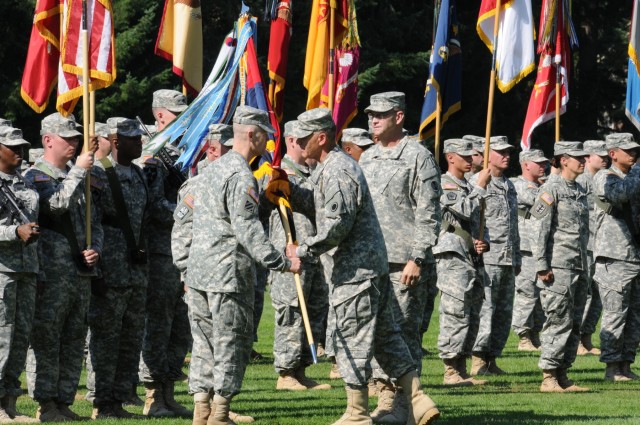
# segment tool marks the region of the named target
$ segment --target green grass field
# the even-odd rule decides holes
[[[516,350],[517,338],[513,334],[509,340],[503,358],[498,364],[510,374],[503,377],[489,377],[490,384],[477,388],[445,388],[441,385],[443,367],[434,350],[438,329],[436,314],[424,342],[431,352],[423,361],[422,380],[426,390],[437,403],[442,413],[439,424],[495,424],[499,425],[522,424],[540,425],[545,424],[590,424],[625,425],[640,424],[640,382],[614,384],[603,381],[604,368],[596,357],[579,357],[569,375],[580,385],[592,387],[591,393],[573,394],[541,394],[538,390],[542,375],[537,366],[537,355],[521,353]],[[341,381],[328,381],[330,365],[325,359],[307,370],[309,376],[323,382],[330,382],[333,387],[331,391],[285,392],[275,390],[276,376],[272,366],[273,310],[267,297],[259,334],[260,340],[255,347],[267,359],[250,365],[245,376],[243,392],[233,400],[232,409],[237,412],[254,416],[258,425],[294,424],[299,425],[330,424],[342,415],[345,405],[345,396]],[[177,400],[192,409],[192,400],[187,393],[187,385],[181,382],[176,389]],[[19,398],[18,407],[32,416],[38,406],[26,396]],[[143,423],[191,424],[189,419],[145,419]],[[86,401],[77,401],[73,407],[74,411],[88,417],[92,406]],[[100,422],[126,425],[143,422],[140,420],[111,420]],[[376,399],[370,399],[370,409],[374,409]],[[126,408],[136,413],[141,413],[141,408]],[[86,392],[83,379],[79,392]],[[141,386],[138,394],[144,394]]]

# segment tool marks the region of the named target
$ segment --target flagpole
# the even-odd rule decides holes
[[[489,164],[490,142],[495,91],[496,79],[496,55],[498,44],[498,37],[499,23],[501,8],[501,0],[496,0],[496,14],[494,19],[493,42],[492,62],[491,67],[490,81],[486,128],[485,135],[485,139],[483,165],[483,169],[487,169]],[[485,224],[484,215],[485,217],[485,204],[483,201],[481,204],[479,232],[479,238],[483,239]]]
[[[334,71],[334,59],[335,51],[334,47],[335,39],[335,12],[337,5],[335,0],[330,0],[330,17],[329,42],[330,46],[329,55],[329,108],[333,113],[334,105],[335,90],[334,83],[335,78]]]
[[[556,65],[556,82],[555,111],[555,140],[556,142],[560,141],[560,119],[561,89],[561,80],[562,44],[561,40],[559,44],[555,50],[554,61]],[[560,0],[556,4],[556,22],[560,17],[559,10],[560,4]],[[556,44],[558,41],[558,33],[559,23],[557,23],[555,27],[554,35],[556,39]],[[556,54],[558,49],[560,50],[560,55]]]
[[[442,105],[440,93],[436,95],[436,120],[435,135],[434,152],[435,159],[437,164],[440,165],[441,124],[442,112]],[[434,11],[433,26],[432,49],[435,45],[437,27],[439,12],[439,0],[434,0]],[[432,58],[434,53],[433,51],[432,51]]]
[[[82,28],[81,32],[83,41],[82,47],[83,65],[82,77],[83,83],[83,110],[84,142],[83,152],[87,152],[90,148],[90,142],[89,138],[93,131],[91,124],[91,113],[89,87],[89,45],[87,25],[87,1],[83,0],[82,5]],[[92,239],[91,218],[91,188],[90,184],[91,174],[90,169],[85,176],[85,218],[86,238],[85,242],[87,250],[90,248]]]

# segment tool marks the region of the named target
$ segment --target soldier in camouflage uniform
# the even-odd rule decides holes
[[[540,298],[546,317],[541,336],[541,353],[538,365],[543,370],[543,380],[540,388],[540,392],[575,392],[588,391],[588,388],[576,386],[567,376],[567,371],[572,365],[575,359],[580,336],[580,326],[586,298],[588,284],[587,253],[588,234],[582,230],[588,227],[589,218],[587,192],[576,180],[577,176],[583,172],[586,154],[582,149],[582,143],[562,141],[554,144],[554,155],[556,164],[560,169],[560,175],[540,187],[538,196],[531,210],[533,228],[531,246],[540,289]]]
[[[86,317],[89,306],[91,277],[96,275],[96,265],[103,249],[103,232],[97,217],[95,206],[91,210],[91,245],[86,247],[86,223],[85,178],[94,161],[92,151],[80,154],[71,168],[66,164],[75,157],[80,145],[81,136],[73,116],[66,118],[56,113],[43,118],[41,131],[44,154],[25,174],[25,178],[34,185],[40,196],[39,224],[43,233],[38,245],[41,273],[38,283],[38,293],[31,337],[31,345],[27,361],[27,373],[29,393],[39,404],[37,416],[42,422],[76,420],[81,418],[69,409],[74,400],[81,372],[87,328]]]
[[[194,396],[194,425],[211,425],[232,424],[229,415],[230,400],[240,391],[253,340],[253,323],[252,316],[255,279],[255,260],[271,270],[300,272],[300,259],[288,259],[270,244],[258,218],[258,193],[257,184],[247,160],[264,153],[269,132],[273,132],[266,112],[247,106],[241,106],[234,113],[234,148],[220,161],[215,161],[204,170],[196,191],[193,212],[193,237],[187,262],[186,283],[189,287],[187,296],[192,334],[194,339],[192,358],[200,367],[190,366],[190,391]]]
[[[130,398],[131,386],[138,369],[143,332],[148,275],[145,226],[150,214],[154,214],[161,208],[156,206],[142,170],[132,162],[140,156],[142,148],[141,137],[143,131],[135,120],[117,117],[107,121],[112,149],[111,155],[100,160],[92,172],[92,190],[100,215],[104,231],[105,245],[101,263],[102,278],[92,281],[92,294],[88,319],[91,329],[90,350],[91,360],[95,375],[95,396],[92,418],[129,418],[134,416],[122,408],[122,403]]]
[[[577,355],[586,355],[590,354],[597,355],[601,354],[601,350],[593,346],[592,339],[592,334],[594,333],[602,311],[602,304],[597,284],[593,279],[593,275],[595,271],[595,265],[593,253],[594,237],[596,225],[596,216],[593,189],[593,178],[597,172],[608,167],[609,158],[605,142],[596,140],[589,140],[584,142],[584,150],[589,155],[586,159],[585,172],[576,179],[588,192],[589,212],[589,238],[588,249],[589,285],[586,304],[581,326],[581,340],[578,349]]]
[[[634,361],[640,340],[640,248],[637,224],[631,214],[631,207],[640,195],[640,167],[635,164],[640,148],[630,133],[610,134],[605,139],[611,162],[611,168],[599,171],[594,178],[593,185],[596,219],[593,253],[595,260],[595,272],[593,278],[598,284],[603,307],[600,336],[601,346],[600,362],[606,363],[605,379],[613,381],[625,381],[638,379],[637,375],[631,371],[631,365]]]
[[[275,313],[274,362],[275,369],[279,376],[276,386],[278,390],[328,390],[332,387],[327,384],[320,384],[306,376],[305,369],[314,363],[307,343],[304,325],[293,275],[275,271],[270,274],[271,298]],[[315,329],[314,340],[320,336],[327,305],[328,291],[321,262],[307,264],[299,276],[307,307],[310,324]],[[310,174],[309,167],[301,156],[302,150],[291,134],[298,122],[296,120],[285,123],[283,135],[286,141],[287,153],[282,160],[281,167],[287,174],[290,181],[303,185],[308,179]],[[286,244],[286,237],[278,210],[276,209],[271,213],[269,225],[269,236],[275,248],[283,251]],[[298,240],[305,240],[316,234],[315,223],[304,215],[293,211],[293,222]]]
[[[347,411],[334,425],[371,424],[368,408],[367,382],[371,374],[371,361],[374,351],[379,364],[388,375],[396,379],[404,390],[410,404],[412,417],[407,423],[431,424],[440,414],[432,400],[422,392],[414,361],[393,317],[390,297],[391,293],[385,244],[366,180],[358,164],[335,146],[336,128],[329,109],[313,109],[298,116],[299,124],[293,133],[303,151],[303,158],[321,162],[308,181],[311,188],[297,185],[289,187],[289,182],[281,177],[270,181],[266,191],[267,197],[276,204],[278,193],[291,194],[292,208],[316,219],[317,234],[301,242],[297,248],[291,245],[286,248],[289,255],[295,254],[307,261],[317,260],[318,256],[334,248],[333,258],[334,264],[329,285],[330,307],[335,315],[335,328],[329,329],[336,352],[337,363],[346,386],[348,400]]]
[[[422,367],[422,353],[420,329],[428,295],[436,285],[435,260],[431,250],[437,242],[441,219],[440,202],[440,172],[431,153],[425,148],[402,133],[405,116],[405,94],[400,92],[387,92],[371,96],[371,105],[364,110],[371,117],[373,131],[378,143],[364,153],[360,159],[359,164],[367,181],[385,243],[389,265],[389,275],[392,290],[390,300],[394,317],[401,330],[401,335],[410,351],[416,371],[420,374]],[[374,361],[373,377],[380,389],[380,396],[376,410],[371,415],[372,419],[379,422],[404,422],[407,418],[406,398],[401,393],[395,398],[393,382]]]
[[[30,183],[21,177],[18,171],[24,155],[30,144],[22,138],[22,131],[12,128],[10,122],[3,120],[0,124],[0,184],[13,193],[22,211],[30,222],[23,224],[19,216],[14,214],[5,203],[0,205],[0,291],[3,295],[0,301],[0,423],[6,423],[14,420],[21,422],[37,422],[16,411],[16,398],[22,394],[19,378],[24,368],[34,312],[36,296],[36,277],[39,270],[36,243],[40,233],[36,223],[39,209],[38,194]]]
[[[522,174],[516,178],[511,179],[517,192],[518,206],[518,226],[520,237],[520,249],[522,257],[522,270],[515,280],[515,292],[512,323],[512,328],[519,338],[518,351],[539,351],[539,334],[544,323],[544,313],[540,304],[539,289],[536,285],[537,275],[535,260],[532,256],[531,242],[536,237],[532,233],[530,210],[538,196],[539,187],[542,183],[540,179],[544,176],[546,167],[549,161],[541,150],[533,149],[521,152],[519,158]]]
[[[472,375],[481,374],[494,374],[499,375],[506,373],[496,365],[496,358],[500,356],[508,338],[512,316],[515,276],[519,273],[521,264],[520,243],[518,231],[517,196],[513,183],[503,175],[504,171],[508,168],[511,146],[503,135],[490,138],[489,166],[492,177],[487,189],[485,216],[485,225],[489,235],[490,250],[483,254],[485,277],[485,297],[480,315],[480,326],[473,350]],[[474,176],[470,181],[474,185],[478,177]]]
[[[485,138],[480,136],[470,135],[466,135],[461,138],[464,140],[471,141],[473,146],[472,164],[471,169],[465,176],[468,180],[472,176],[478,172],[483,169],[484,155],[484,150]]]
[[[488,242],[479,236],[480,202],[486,195],[486,187],[491,177],[489,169],[479,171],[476,185],[471,185],[463,176],[472,169],[473,142],[462,139],[450,139],[445,141],[443,150],[449,171],[440,178],[443,192],[440,200],[443,218],[438,243],[433,251],[436,257],[438,276],[437,284],[441,292],[439,311],[440,332],[438,339],[439,356],[443,360],[445,368],[443,385],[459,386],[484,385],[487,381],[474,379],[467,374],[466,360],[470,355],[478,330],[484,290],[483,280],[484,274],[478,257],[489,248]]]
[[[353,158],[357,163],[365,151],[374,145],[374,141],[370,139],[367,130],[357,128],[344,129],[343,131],[340,145],[343,151]]]
[[[143,415],[158,417],[178,415],[187,417],[191,415],[190,411],[175,401],[174,396],[175,382],[183,379],[182,366],[191,341],[191,337],[186,304],[183,299],[184,291],[179,271],[172,262],[171,241],[171,233],[173,225],[173,213],[167,221],[167,216],[152,217],[148,226],[149,278],[153,285],[148,286],[145,326],[139,372],[139,378],[146,388],[146,397]],[[156,197],[165,198],[168,210],[174,213],[178,188],[172,185],[162,164],[158,159],[151,157],[143,158],[142,167],[151,190],[156,192]],[[158,124],[158,131],[163,130],[176,116],[187,108],[185,96],[181,93],[173,90],[159,90],[153,93],[152,111]]]

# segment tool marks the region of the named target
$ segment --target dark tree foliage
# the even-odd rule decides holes
[[[583,140],[600,137],[614,129],[637,132],[624,116],[629,22],[633,2],[629,0],[573,1],[573,13],[581,48],[574,53],[568,112],[562,116],[562,138],[566,140]],[[410,0],[356,0],[359,28],[362,46],[359,86],[360,111],[367,105],[370,95],[382,91],[397,90],[406,92],[408,106],[406,128],[417,133],[423,94],[428,72],[428,62],[433,30],[433,2]],[[142,116],[145,121],[152,122],[150,106],[153,91],[162,88],[180,89],[180,81],[171,71],[170,63],[152,54],[163,7],[163,0],[114,0],[118,76],[115,85],[97,93],[97,121],[104,121],[111,116]],[[5,66],[0,76],[0,96],[3,100],[0,116],[14,120],[14,126],[22,128],[29,140],[37,143],[40,118],[20,98],[20,84],[31,28],[34,0],[5,0],[0,3],[0,61]],[[462,111],[454,115],[443,129],[442,138],[458,137],[464,134],[484,134],[491,58],[488,50],[477,36],[476,25],[479,1],[457,0],[464,65]],[[285,120],[292,119],[304,110],[307,94],[302,84],[311,0],[294,2],[293,30],[286,90]],[[519,142],[530,94],[535,80],[535,72],[506,94],[496,92],[492,134],[506,134],[514,145]],[[225,35],[231,28],[240,11],[240,1],[224,1],[202,0],[205,59],[204,78],[212,67]],[[264,0],[251,0],[246,2],[259,19],[258,52],[265,80],[269,25],[263,19]],[[534,132],[533,144],[551,153],[554,123],[547,123]],[[366,127],[366,117],[360,112],[352,125]],[[533,0],[534,17],[539,20],[541,0]],[[76,116],[80,121],[82,113],[80,103],[76,110]],[[53,96],[46,113],[54,112]]]

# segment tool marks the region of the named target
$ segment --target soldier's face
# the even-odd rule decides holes
[[[371,122],[371,126],[374,137],[379,138],[390,132],[400,125],[402,125],[402,120],[403,112],[392,110],[383,113],[373,112],[369,112],[369,118]]]
[[[315,132],[310,135],[304,138],[300,138],[296,141],[302,150],[301,154],[303,159],[310,160],[308,159],[319,161],[320,159],[322,150],[319,144],[319,140],[322,133]]]
[[[129,137],[121,135],[117,135],[118,147],[118,155],[122,157],[126,157],[132,160],[140,157],[142,150],[142,145],[141,136]]]
[[[592,154],[586,159],[587,164],[590,168],[595,170],[599,170],[607,168],[609,159],[608,156],[601,156],[593,154]]]
[[[472,164],[471,166],[473,170],[477,172],[478,171],[482,169],[484,164],[483,165],[484,159],[483,154],[479,153],[478,151],[474,150],[475,153],[471,156],[472,160]]]
[[[570,156],[566,157],[566,163],[563,157],[563,166],[568,169],[571,173],[582,174],[584,171],[586,160],[585,156]]]
[[[23,149],[26,145],[14,146],[8,146],[0,143],[0,165],[4,168],[8,169],[7,171],[11,170],[15,170],[22,162],[23,156]]]
[[[609,153],[612,159],[616,161],[617,164],[625,167],[629,167],[633,166],[638,156],[637,150],[633,149],[616,149]]]
[[[472,167],[472,156],[464,156],[454,153],[448,153],[447,156],[449,164],[456,170],[460,172],[465,173],[471,171]]]
[[[60,158],[68,161],[74,158],[80,141],[79,137],[70,137],[66,138],[53,134],[45,136],[45,143],[55,158]]]
[[[497,169],[502,171],[507,169],[508,167],[510,156],[510,151],[507,149],[503,150],[490,150],[489,162]]]
[[[544,176],[545,175],[545,171],[548,163],[547,161],[539,162],[539,163],[531,161],[529,161],[524,164],[528,169],[532,176],[535,177],[539,178]]]
[[[207,159],[210,161],[214,161],[218,159],[222,156],[222,146],[218,140],[210,140],[209,143],[209,147],[206,152]]]

